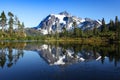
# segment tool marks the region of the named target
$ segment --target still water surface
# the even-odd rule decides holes
[[[106,45],[96,46],[76,44],[65,44],[59,43],[53,44],[33,43],[18,43],[12,42],[14,43],[0,43],[0,80],[120,80],[120,54],[119,50],[120,50],[119,45]]]

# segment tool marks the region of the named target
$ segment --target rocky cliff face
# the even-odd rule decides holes
[[[78,27],[82,29],[83,30],[93,29],[95,25],[96,27],[97,25],[97,28],[101,26],[101,22],[98,20],[94,20],[87,18],[85,18],[85,19],[70,15],[69,13],[65,11],[66,12],[62,12],[58,14],[52,14],[48,15],[45,19],[43,19],[37,27],[34,28],[38,30],[41,32],[41,33],[45,35],[45,34],[49,34],[54,33],[57,31],[58,32],[62,32],[63,28],[67,28],[65,29],[68,30],[74,29],[73,24],[73,22],[76,22]]]

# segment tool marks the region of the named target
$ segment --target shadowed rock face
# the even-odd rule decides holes
[[[95,20],[93,21],[86,21],[82,23],[80,24],[82,24],[81,29],[84,30],[90,30],[94,29],[94,25],[95,26],[98,28],[102,25],[100,24],[96,21]]]
[[[45,44],[40,47],[40,48],[36,50],[41,57],[50,65],[66,65],[73,64],[73,63],[85,61],[98,60],[101,58],[100,54],[98,53],[95,54],[97,56],[94,56],[94,53],[93,51],[89,51],[87,52],[83,50],[77,52],[73,51],[75,50],[71,48],[65,49],[61,47],[57,47],[48,45],[45,45]]]
[[[45,19],[43,19],[37,27],[34,28],[41,31],[41,33],[45,34],[49,34],[54,33],[57,31],[58,32],[62,32],[63,27],[67,29],[65,30],[69,30],[73,29],[73,25],[72,27],[73,22],[76,22],[79,28],[81,28],[83,30],[89,29],[93,29],[95,25],[96,27],[97,25],[97,28],[101,26],[101,22],[96,20],[92,20],[88,18],[83,19],[75,16],[70,15],[69,13],[65,11],[66,12],[62,12],[58,14],[52,14],[48,15]]]

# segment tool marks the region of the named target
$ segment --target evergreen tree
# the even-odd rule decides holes
[[[14,24],[16,25],[16,28],[18,28],[18,22],[19,20],[17,16],[15,16],[14,20],[15,20]]]
[[[115,30],[114,25],[114,21],[112,20],[110,20],[109,26],[109,30],[112,31],[114,31]]]
[[[4,11],[3,11],[0,16],[0,25],[2,28],[2,32],[4,32],[4,28],[7,24],[7,19],[5,14]]]
[[[24,22],[22,22],[21,26],[21,30],[23,34],[24,32],[24,26],[25,28]]]
[[[115,32],[116,36],[116,40],[119,40],[119,35],[120,33],[119,26],[120,28],[119,23],[118,16],[116,16],[115,19],[115,25],[116,31]]]
[[[18,30],[20,30],[21,26],[21,24],[19,20],[18,21]]]
[[[104,18],[102,20],[101,32],[107,32],[107,26],[106,26]]]
[[[80,37],[81,30],[77,27],[76,30],[76,36],[77,38]]]
[[[118,28],[119,20],[118,21],[118,16],[116,16],[115,19],[115,24],[116,30]]]
[[[83,32],[80,28],[79,31],[79,37],[83,38],[81,37],[83,37]]]
[[[66,28],[64,26],[63,28],[63,35],[65,38],[68,37]]]
[[[17,23],[18,27],[17,32],[18,33],[18,37],[22,36],[21,35],[21,24],[19,20],[18,21],[18,25]]]
[[[98,32],[97,27],[98,26],[94,25],[93,33],[96,37],[98,34]]]
[[[56,23],[55,24],[56,28],[56,32],[55,36],[56,34],[56,39],[59,39],[59,34],[58,30],[59,32],[58,28],[60,27],[59,20],[60,19],[56,18]]]
[[[78,33],[77,26],[76,20],[75,22],[74,20],[72,27],[73,25],[74,29],[73,36],[76,37]]]
[[[21,27],[21,35],[22,33],[21,37],[26,37],[25,31],[24,30],[24,26],[25,28],[24,22],[22,22]]]
[[[9,20],[8,25],[9,23],[9,31],[11,35],[13,31],[13,29],[14,20],[13,17],[14,17],[13,13],[9,12],[8,13],[9,18],[10,16]]]
[[[118,39],[120,42],[120,21],[118,24]]]

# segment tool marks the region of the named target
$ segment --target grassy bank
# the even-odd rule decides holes
[[[92,44],[96,45],[103,44],[107,44],[108,42],[108,40],[104,38],[96,37],[95,38],[93,37],[91,38],[61,38],[57,39],[53,38],[49,38],[45,39],[45,42],[48,43],[56,43],[57,42],[65,44],[73,43],[82,44]]]

